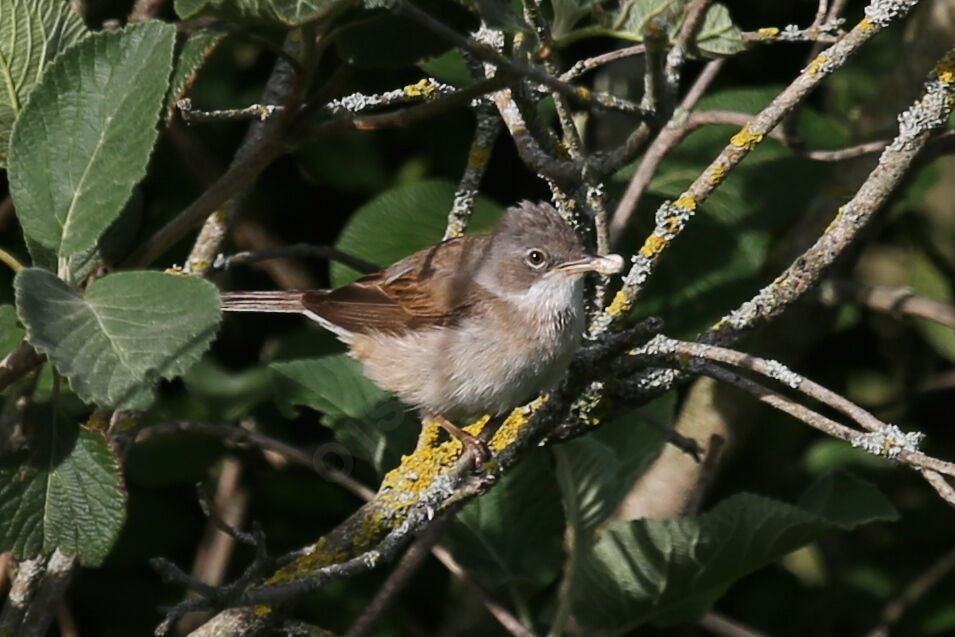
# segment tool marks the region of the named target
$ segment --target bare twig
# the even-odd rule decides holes
[[[642,43],[602,54],[576,62],[571,68],[560,76],[560,80],[570,81],[589,71],[611,62],[630,57],[641,55],[645,52],[645,47]]]
[[[239,252],[227,257],[218,254],[212,265],[213,268],[226,270],[236,265],[250,264],[268,260],[284,258],[313,258],[337,261],[363,273],[369,273],[379,270],[381,266],[359,258],[330,246],[320,246],[301,243],[251,252],[249,251]]]
[[[701,627],[720,637],[767,637],[764,633],[759,632],[735,620],[718,613],[711,611],[705,614],[698,622]]]
[[[373,598],[365,608],[362,613],[344,635],[344,637],[363,637],[368,634],[376,622],[392,603],[397,595],[405,588],[439,540],[453,518],[449,516],[441,516],[416,538]]]
[[[465,170],[459,182],[449,214],[443,240],[463,235],[469,224],[479,186],[489,162],[494,143],[501,129],[501,122],[489,100],[482,100],[474,109],[476,117],[476,129],[469,151]]]
[[[615,244],[621,236],[638,204],[639,200],[666,154],[686,135],[685,122],[688,113],[697,103],[722,67],[722,60],[716,60],[708,63],[701,72],[675,112],[669,123],[662,129],[646,151],[615,211],[609,227],[611,245]]]
[[[14,350],[0,361],[0,389],[4,389],[12,383],[37,367],[43,362],[44,358],[26,341],[22,341]]]
[[[907,585],[896,598],[892,599],[882,611],[879,624],[868,633],[865,637],[888,637],[892,626],[897,623],[906,610],[922,598],[955,568],[955,548],[933,561],[932,565]]]
[[[873,286],[846,280],[830,280],[822,283],[819,292],[821,300],[828,305],[833,305],[848,301],[857,303],[874,310],[891,314],[895,316],[910,316],[923,318],[955,328],[955,306],[916,294],[908,288],[897,288],[882,286]]]
[[[725,441],[723,437],[713,433],[710,437],[694,490],[687,501],[684,509],[685,515],[695,515],[700,511],[705,495],[715,478],[721,452]]]

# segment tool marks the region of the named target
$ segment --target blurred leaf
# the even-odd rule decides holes
[[[422,70],[440,81],[456,86],[463,86],[469,83],[472,78],[470,71],[459,49],[451,49],[441,55],[418,63],[417,66]]]
[[[456,186],[453,182],[445,180],[426,180],[391,189],[383,193],[358,210],[347,223],[335,246],[348,253],[384,266],[440,241],[444,233],[448,212],[451,207]],[[488,197],[478,196],[470,227],[473,232],[488,231],[504,211]],[[337,288],[358,278],[359,273],[339,263],[332,263],[330,269],[332,285]]]
[[[20,342],[23,338],[25,331],[19,326],[15,308],[11,305],[0,305],[0,358],[4,357],[12,351]]]
[[[512,2],[508,0],[462,0],[463,4],[472,7],[488,27],[512,32],[525,30],[525,25],[523,21],[515,11]]]
[[[949,278],[922,252],[915,252],[911,259],[909,273],[909,284],[915,293],[922,294],[938,301],[951,303],[955,299]],[[955,329],[931,320],[920,318],[912,318],[913,322],[916,328],[937,353],[946,358],[951,362],[955,362]]]
[[[553,447],[555,462],[555,476],[561,494],[567,524],[572,529],[576,548],[586,545],[587,539],[597,526],[610,516],[616,504],[613,494],[617,489],[616,479],[620,466],[613,449],[590,436]]]
[[[952,634],[955,630],[955,604],[949,603],[931,613],[920,625],[919,635],[937,635],[947,633]]]
[[[411,450],[418,428],[417,420],[411,412],[388,393],[378,387],[362,374],[360,364],[346,355],[340,354],[325,357],[273,363],[268,367],[277,403],[287,413],[294,406],[306,406],[322,412],[322,423],[331,428],[339,442],[352,453],[372,463],[380,474],[397,465],[401,453]]]
[[[335,43],[339,56],[348,63],[359,67],[382,68],[397,68],[410,66],[448,50],[452,47],[447,40],[410,18],[388,12],[376,16],[355,21],[352,25],[344,26]],[[414,5],[429,14],[439,16],[443,24],[462,32],[468,32],[477,28],[477,23],[465,9],[446,0],[417,1]]]
[[[701,615],[739,578],[834,530],[847,530],[874,520],[894,520],[898,515],[875,488],[861,481],[838,474],[812,487],[804,498],[811,511],[752,494],[739,494],[725,500],[708,512],[699,516],[666,520],[643,520],[619,522],[601,532],[581,571],[581,581],[576,585],[575,614],[582,624],[620,635],[648,621],[663,625],[694,619]],[[837,510],[840,504],[848,508],[843,511]]]
[[[557,577],[564,558],[562,547],[563,519],[559,494],[544,453],[536,452],[503,477],[491,491],[468,504],[458,515],[448,534],[449,549],[468,572],[476,574],[491,586],[507,585],[518,594],[534,592],[548,585]]]
[[[226,36],[225,32],[207,28],[201,28],[190,33],[185,41],[181,46],[175,61],[165,102],[165,120],[167,124],[172,120],[176,113],[176,103],[184,97],[197,78],[199,71],[208,58]]]
[[[145,408],[153,399],[152,385],[161,378],[174,378],[189,368],[209,346],[221,317],[218,292],[211,283],[198,278],[143,271],[115,273],[93,282],[82,297],[48,271],[33,268],[22,270],[15,279],[17,308],[31,344],[49,357],[81,398],[103,407],[122,408]]]
[[[272,393],[271,381],[267,370],[261,367],[255,367],[237,372],[232,372],[225,369],[209,357],[204,357],[183,374],[183,381],[190,396],[200,399],[206,411],[214,418],[230,422],[235,421],[244,416],[256,405],[270,398]]]
[[[77,555],[84,565],[98,566],[109,553],[117,538],[125,517],[126,498],[117,459],[101,435],[79,428],[75,424],[59,423],[38,427],[43,433],[25,463],[0,465],[0,551],[11,550],[18,557],[24,559],[50,553],[57,548],[66,555]]]
[[[190,487],[207,479],[211,468],[223,455],[224,451],[222,441],[212,436],[192,433],[151,436],[133,445],[124,461],[124,470],[130,484],[151,488],[164,487],[174,485],[186,485]]]
[[[185,21],[202,15],[212,15],[239,22],[284,27],[296,27],[328,16],[353,4],[353,0],[175,0],[174,6],[177,14]]]
[[[591,13],[594,7],[600,3],[600,0],[552,0],[551,4],[554,16],[551,26],[551,33],[554,38],[558,38],[572,30],[577,23],[583,18]]]
[[[851,466],[879,468],[885,469],[893,465],[886,459],[869,453],[860,448],[854,447],[844,441],[828,438],[813,443],[804,454],[803,465],[806,471],[815,475]]]
[[[46,0],[0,0],[0,77],[5,78],[0,84],[0,169],[7,167],[9,139],[13,125],[45,67],[58,53],[88,33],[82,19],[72,8],[72,3]]]
[[[375,138],[362,131],[357,131],[324,139],[318,142],[304,145],[298,150],[297,155],[300,165],[308,178],[320,185],[327,186],[346,191],[374,193],[381,192],[389,185],[391,177]]]
[[[900,515],[888,500],[877,488],[847,472],[835,471],[819,478],[803,493],[798,502],[799,507],[843,529],[850,529],[860,525],[876,521],[896,521]]]
[[[14,127],[10,149],[9,187],[24,232],[41,245],[56,251],[62,259],[90,247],[120,213],[135,184],[142,178],[157,134],[156,125],[171,67],[174,26],[149,20],[121,30],[95,33],[57,57],[46,70]]]

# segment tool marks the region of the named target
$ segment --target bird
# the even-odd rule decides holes
[[[470,450],[477,465],[490,457],[485,443],[453,423],[472,416],[503,415],[559,381],[580,345],[585,322],[584,275],[592,271],[607,275],[621,271],[624,260],[618,255],[598,256],[589,252],[571,227],[550,203],[523,201],[507,209],[491,233],[455,237],[418,251],[382,270],[335,289],[321,290],[226,292],[221,295],[224,311],[301,313],[342,340],[369,379],[421,414],[423,421],[435,421]]]

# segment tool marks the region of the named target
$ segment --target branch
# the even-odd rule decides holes
[[[10,353],[0,361],[0,390],[4,389],[14,382],[39,366],[45,360],[25,339]]]
[[[370,273],[379,270],[380,266],[330,246],[320,246],[301,243],[256,251],[249,251],[239,252],[227,257],[221,254],[216,257],[212,265],[214,269],[227,270],[236,265],[250,264],[268,260],[284,258],[313,258],[340,262],[362,273]]]
[[[879,625],[867,633],[866,637],[888,637],[892,626],[897,623],[906,610],[922,598],[955,568],[955,549],[949,551],[934,561],[932,565],[907,585],[900,594],[886,605],[882,612]]]
[[[501,122],[495,112],[492,103],[483,99],[474,109],[476,116],[476,129],[468,154],[465,170],[459,182],[448,217],[446,228],[443,238],[445,240],[463,235],[470,221],[479,187],[489,162],[494,143],[501,130]]]
[[[882,286],[873,286],[846,280],[829,280],[822,283],[819,290],[819,296],[823,303],[831,306],[846,302],[854,302],[873,310],[890,314],[896,317],[906,316],[922,318],[955,328],[955,306],[924,296],[918,295],[908,288],[897,288]]]
[[[759,144],[768,132],[814,88],[827,76],[842,65],[850,55],[899,15],[905,12],[913,2],[888,13],[882,13],[884,0],[874,0],[867,11],[872,14],[857,25],[843,38],[824,52],[811,64],[761,112],[731,138],[730,142],[718,156],[675,202],[666,202],[657,211],[655,228],[633,259],[633,266],[624,279],[624,285],[593,329],[596,334],[605,330],[619,318],[629,312],[640,290],[668,245],[685,227],[697,209],[734,168]]]

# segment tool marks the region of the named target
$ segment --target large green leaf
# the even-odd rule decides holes
[[[24,233],[39,244],[57,252],[60,258],[68,257],[90,247],[120,213],[134,186],[143,176],[157,133],[156,127],[171,68],[175,27],[159,22],[142,22],[121,30],[92,34],[56,58],[44,73],[14,127],[10,148],[9,186]]]
[[[575,589],[574,611],[579,621],[588,626],[605,629],[610,634],[622,634],[647,621],[662,624],[693,620],[707,610],[735,580],[833,531],[848,530],[872,521],[897,519],[897,513],[881,493],[867,483],[843,474],[828,475],[806,492],[798,507],[752,494],[734,495],[701,516],[666,520],[642,520],[617,523],[603,531],[586,559]]]
[[[65,554],[78,556],[85,565],[99,565],[110,552],[124,521],[126,497],[117,460],[102,436],[68,423],[46,423],[36,428],[42,432],[30,456],[21,463],[8,462],[0,467],[0,551],[11,550],[18,558],[31,558],[58,549]]]
[[[120,408],[144,408],[151,402],[156,380],[178,376],[190,367],[209,346],[221,317],[218,292],[212,284],[202,279],[148,271],[126,272],[109,275],[92,283],[82,297],[48,271],[32,268],[21,271],[14,280],[18,313],[27,330],[27,338],[38,350],[46,354],[80,397],[103,407]]]
[[[358,210],[344,228],[336,244],[339,249],[372,262],[387,265],[441,240],[456,187],[450,180],[426,180],[397,187],[382,194]],[[480,232],[489,230],[502,213],[502,209],[487,197],[478,196],[469,230]],[[358,272],[339,263],[332,263],[331,268],[331,281],[336,287],[352,281],[359,276]]]
[[[70,2],[51,0],[0,0],[0,168],[6,167],[10,134],[14,123],[44,68],[59,52],[86,35],[87,31],[80,16],[73,10]]]
[[[675,39],[685,19],[688,3],[683,0],[626,0],[614,11],[600,13],[600,20],[604,27],[603,34],[635,41],[643,41],[645,32],[653,20],[666,26],[667,36],[671,42]],[[696,45],[701,52],[715,56],[731,55],[746,49],[746,44],[738,27],[734,24],[727,8],[722,4],[714,3],[709,8],[696,34]]]
[[[544,453],[536,452],[509,473],[488,493],[468,504],[458,515],[448,534],[449,547],[468,572],[473,573],[492,586],[508,585],[514,594],[522,595],[545,587],[557,577],[563,560],[563,519],[558,491]]]
[[[344,354],[323,357],[273,363],[269,367],[277,402],[286,410],[297,405],[310,407],[322,412],[322,422],[333,430],[337,439],[353,454],[370,462],[381,473],[397,465],[401,453],[409,452],[419,429],[415,415],[388,393],[379,388],[362,374],[360,364]]]
[[[295,27],[325,17],[334,12],[356,4],[355,0],[175,0],[174,6],[179,16],[184,20],[196,17],[201,14],[218,16],[247,23],[287,27]]]

